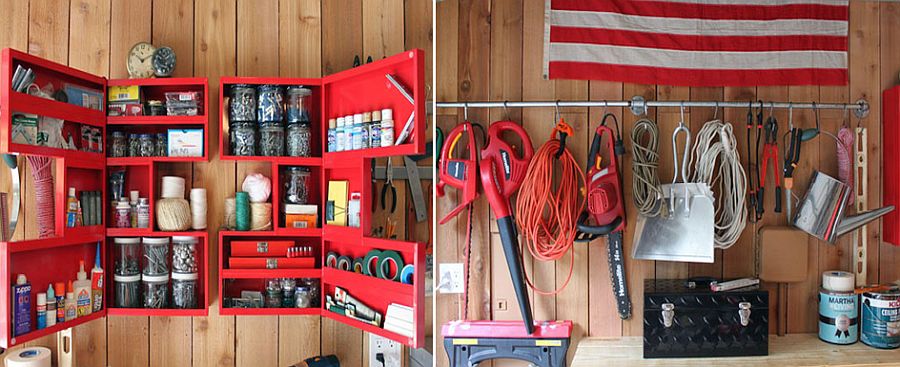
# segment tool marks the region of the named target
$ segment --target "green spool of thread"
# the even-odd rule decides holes
[[[236,229],[239,231],[248,231],[250,228],[250,207],[249,194],[246,192],[237,192],[235,196]]]

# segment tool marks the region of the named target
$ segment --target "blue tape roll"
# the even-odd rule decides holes
[[[413,284],[414,274],[414,267],[412,264],[408,264],[403,267],[400,275],[400,279],[402,283],[407,284]]]

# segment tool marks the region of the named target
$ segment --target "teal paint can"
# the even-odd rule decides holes
[[[845,345],[856,343],[859,337],[859,333],[858,329],[859,323],[858,296],[852,292],[842,292],[832,291],[822,288],[819,293],[819,328],[818,337],[823,341],[834,344]]]
[[[862,319],[860,340],[865,344],[876,348],[887,349],[894,349],[900,347],[900,289],[895,288],[885,291],[867,292],[862,295],[861,317]]]

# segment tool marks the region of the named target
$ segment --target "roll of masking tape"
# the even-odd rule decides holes
[[[352,266],[352,260],[350,257],[346,256],[340,256],[337,261],[337,267],[338,269],[346,271],[350,271]]]
[[[377,269],[378,272],[377,277],[383,279],[398,281],[400,280],[400,275],[401,271],[404,266],[404,263],[399,253],[395,251],[383,251],[380,258]]]
[[[363,274],[371,276],[377,276],[377,269],[380,263],[380,258],[382,251],[375,249],[377,250],[370,250],[366,255],[364,259],[363,266]]]
[[[402,269],[400,276],[400,281],[405,284],[413,284],[414,274],[414,265],[410,264],[406,264]]]
[[[5,366],[12,367],[51,367],[51,352],[48,348],[42,347],[30,347],[14,351],[12,351],[5,359]]]
[[[326,267],[335,268],[337,268],[337,263],[338,255],[334,252],[329,252],[326,256]]]
[[[822,276],[822,288],[836,292],[852,292],[855,287],[855,277],[852,273],[841,271],[825,271]]]
[[[361,274],[363,270],[364,259],[360,257],[361,258],[356,258],[353,260],[352,269],[353,267],[353,272]]]

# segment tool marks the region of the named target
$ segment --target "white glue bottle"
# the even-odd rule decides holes
[[[392,115],[392,109],[383,109],[381,113],[382,120],[381,121],[381,147],[388,147],[393,145],[394,141],[394,123]]]
[[[87,278],[87,274],[84,268],[84,262],[83,259],[80,263],[80,269],[77,273],[77,279],[73,284],[74,293],[76,301],[76,313],[77,317],[81,317],[89,315],[92,311],[91,300],[92,297],[91,292],[91,282]]]

